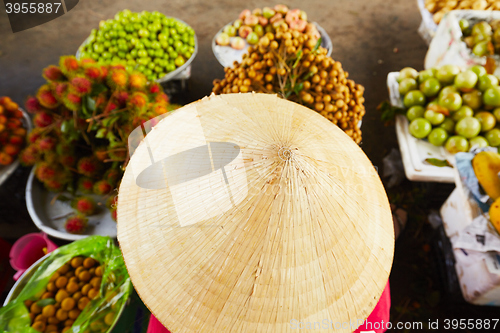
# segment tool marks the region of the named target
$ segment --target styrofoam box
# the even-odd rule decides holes
[[[455,160],[454,155],[450,154],[444,147],[437,147],[426,141],[415,138],[409,132],[409,123],[407,119],[404,115],[396,115],[396,133],[401,153],[406,176],[409,180],[416,181],[441,182],[444,183],[454,183],[454,175],[453,168],[449,167],[439,167],[426,163],[425,160],[429,158],[434,158],[442,160],[447,160],[451,165],[455,166]],[[387,83],[390,97],[390,101],[393,106],[404,107],[399,92],[397,79],[400,72],[392,72],[388,74]]]
[[[481,252],[458,249],[453,250],[455,258],[455,267],[464,299],[471,304],[481,305],[500,306],[500,254],[496,252]],[[445,232],[452,242],[458,236],[458,232],[470,224],[479,213],[477,205],[471,200],[466,199],[461,187],[457,186],[441,208],[440,212],[442,217]]]

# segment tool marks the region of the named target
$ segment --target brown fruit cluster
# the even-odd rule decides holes
[[[439,24],[444,15],[448,12],[454,10],[500,10],[500,2],[497,0],[425,0],[425,7],[429,12],[433,14],[433,18],[436,24]]]
[[[0,165],[10,165],[15,159],[24,145],[26,130],[23,126],[22,120],[23,114],[17,103],[13,102],[8,96],[0,97]]]
[[[93,299],[99,296],[101,283],[103,274],[103,267],[95,260],[89,257],[74,257],[67,263],[62,266],[52,275],[48,284],[38,300],[29,300],[25,301],[25,305],[29,309],[32,327],[39,332],[52,333],[58,333],[68,331],[80,314],[90,302]]]
[[[299,32],[289,30],[286,24],[282,24],[275,34],[269,33],[262,37],[257,45],[248,49],[249,53],[245,54],[241,63],[234,62],[234,68],[225,68],[225,78],[221,80],[214,80],[213,92],[217,94],[246,92],[275,93],[281,97],[304,105],[318,112],[336,124],[350,136],[356,143],[360,143],[362,137],[359,124],[365,112],[363,95],[364,87],[348,79],[348,73],[342,69],[341,63],[326,55],[327,50],[319,46],[319,41],[313,37]]]

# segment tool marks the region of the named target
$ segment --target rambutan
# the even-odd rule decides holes
[[[90,58],[83,58],[85,59],[81,59],[80,62],[81,65],[84,66],[96,64],[96,61],[94,59]]]
[[[51,90],[49,85],[45,84],[40,87],[36,95],[37,98],[40,104],[44,107],[49,108],[47,109],[52,109],[58,106],[59,102],[53,94]]]
[[[107,159],[108,158],[107,147],[105,146],[99,146],[101,147],[97,147],[94,151],[94,154],[96,158],[100,161],[103,161]]]
[[[107,207],[111,209],[116,209],[116,208],[118,201],[118,196],[110,196],[106,201],[106,207]]]
[[[105,180],[100,180],[94,184],[93,191],[95,194],[100,195],[104,195],[109,194],[112,190],[113,189],[110,183]]]
[[[43,160],[49,164],[52,165],[58,165],[59,163],[59,156],[53,151],[46,151],[43,155]]]
[[[112,209],[111,212],[111,216],[114,221],[117,222],[117,209]]]
[[[168,104],[169,102],[169,98],[167,94],[163,93],[160,93],[155,96],[155,103],[164,104]]]
[[[50,65],[43,70],[42,75],[47,81],[56,81],[64,79],[64,76],[60,68],[56,66],[52,65]]]
[[[26,109],[29,113],[35,113],[43,110],[43,109],[37,98],[32,96],[29,96],[26,101],[25,105]]]
[[[139,90],[143,89],[146,85],[147,83],[147,79],[145,75],[139,72],[132,72],[134,73],[130,74],[129,79],[130,84],[129,84],[131,89],[135,89]]]
[[[127,101],[129,97],[129,94],[125,91],[120,91],[116,93],[116,99],[117,103],[121,106],[125,106]]]
[[[43,183],[47,190],[54,192],[59,192],[63,191],[66,184],[58,180],[54,180],[56,179],[52,180],[48,180],[44,182]]]
[[[82,196],[84,197],[78,197],[73,200],[71,204],[72,208],[73,208],[79,213],[86,216],[91,215],[95,212],[97,206],[94,200],[90,197]]]
[[[164,105],[160,104],[155,104],[153,108],[153,112],[157,115],[161,115],[167,113],[168,111],[168,110]]]
[[[92,156],[87,156],[89,157],[84,157],[78,160],[77,167],[78,173],[88,177],[92,177],[97,174],[100,170],[102,166],[100,162],[94,157]]]
[[[66,142],[59,142],[56,147],[56,150],[57,154],[62,155],[68,155],[73,154],[74,150],[74,145],[70,144]]]
[[[120,64],[113,64],[115,65],[110,65],[109,68],[111,70],[123,70],[125,71],[126,69],[124,65]]]
[[[71,155],[60,155],[59,160],[59,161],[64,167],[68,168],[72,168],[76,164],[76,160],[75,156]]]
[[[57,143],[57,141],[55,138],[48,136],[44,137],[42,137],[37,140],[36,143],[36,144],[38,148],[41,152],[45,152],[50,151],[54,149]]]
[[[102,77],[101,68],[100,66],[89,66],[85,68],[84,73],[87,78],[95,82],[96,81],[100,81]]]
[[[133,110],[139,111],[144,109],[147,105],[148,101],[148,99],[147,95],[141,92],[134,92],[129,99],[127,103],[127,107]]]
[[[156,83],[152,83],[149,88],[150,93],[155,94],[160,92],[161,90],[160,85]]]
[[[109,71],[107,66],[102,66],[100,67],[101,73],[101,80],[105,80],[107,76]]]
[[[94,184],[94,182],[91,178],[85,177],[80,177],[78,181],[77,189],[81,192],[87,194],[92,193]]]
[[[109,72],[107,80],[109,86],[115,89],[122,89],[126,88],[128,81],[128,76],[127,72],[123,69],[114,69]]]
[[[88,220],[85,216],[81,215],[73,215],[69,217],[68,217],[66,221],[65,222],[65,229],[68,233],[75,234],[83,234],[87,227],[88,221]]]
[[[123,172],[117,168],[111,168],[107,170],[104,175],[104,179],[106,180],[111,184],[115,184],[122,178]]]
[[[92,88],[92,82],[88,79],[84,77],[82,77],[76,76],[78,77],[74,77],[71,81],[72,88],[74,88],[74,92],[81,96],[81,95],[85,95],[91,92]]]
[[[35,170],[35,174],[37,178],[38,179],[43,182],[55,179],[57,175],[58,171],[58,169],[52,165],[46,162],[42,162],[38,164]]]
[[[71,90],[67,92],[63,98],[63,102],[66,107],[70,110],[74,111],[78,111],[81,107],[81,97],[76,93]]]
[[[43,130],[42,128],[36,127],[28,134],[27,139],[29,143],[35,143],[40,137]]]
[[[103,112],[104,114],[108,114],[112,112],[112,111],[117,109],[117,105],[115,104],[116,103],[111,102],[107,103],[106,107]]]
[[[48,126],[52,124],[53,122],[53,118],[49,113],[45,111],[41,111],[41,112],[36,113],[33,119],[33,121],[36,127],[43,128]]]
[[[77,71],[79,68],[79,64],[77,59],[73,56],[62,56],[60,59],[60,69],[64,75],[68,76],[69,77],[73,76]]]
[[[31,166],[35,164],[38,160],[40,156],[40,153],[35,145],[30,145],[20,153],[19,158],[21,164],[25,166]]]
[[[9,143],[12,144],[19,146],[21,146],[24,142],[24,138],[22,136],[16,135],[12,135],[9,140]]]
[[[57,82],[54,86],[54,92],[57,98],[62,99],[64,96],[64,94],[68,88],[68,83],[66,82]]]

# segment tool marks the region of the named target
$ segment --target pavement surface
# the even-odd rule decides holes
[[[214,1],[198,0],[141,1],[123,0],[81,0],[75,8],[63,16],[39,26],[16,33],[12,32],[5,10],[0,12],[0,96],[7,95],[20,104],[44,82],[41,73],[43,68],[51,64],[57,64],[60,56],[74,54],[91,30],[98,27],[99,21],[113,17],[115,13],[126,8],[132,11],[157,10],[167,15],[181,19],[193,27],[197,35],[199,46],[198,54],[192,65],[192,72],[187,92],[177,98],[184,103],[191,102],[210,94],[213,80],[224,76],[223,69],[214,56],[211,47],[212,39],[220,28],[236,18],[243,9],[270,6],[276,3],[264,1],[218,0]],[[306,11],[309,19],[320,24],[330,36],[333,44],[332,58],[341,62],[354,81],[365,86],[366,112],[362,125],[363,139],[361,146],[374,165],[382,169],[382,158],[393,148],[398,148],[393,127],[385,127],[376,108],[379,103],[388,98],[386,79],[388,73],[408,66],[422,70],[427,46],[417,33],[421,18],[415,0],[316,0],[302,1],[292,0],[285,3],[291,8],[300,8]],[[22,235],[36,230],[25,208],[24,191],[29,170],[25,168],[20,168],[0,189],[0,237],[13,241]],[[398,242],[395,266],[391,276],[393,304],[408,303],[404,297],[412,277],[404,263],[408,258],[408,248],[405,244],[405,231]],[[445,198],[451,187],[437,184],[428,192],[428,200],[441,191],[445,193],[438,201]],[[444,302],[439,305],[446,317],[446,308],[452,304]],[[411,190],[416,186],[407,182],[405,188]],[[471,308],[466,306],[463,311],[465,315]],[[433,279],[429,274],[422,279]],[[409,307],[401,307],[407,313]],[[422,245],[416,241],[416,247]]]

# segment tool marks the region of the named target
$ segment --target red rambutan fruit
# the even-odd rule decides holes
[[[56,149],[57,154],[62,155],[68,155],[73,154],[74,150],[74,145],[70,144],[66,142],[61,142],[57,144]]]
[[[29,113],[35,113],[43,110],[43,109],[37,98],[32,96],[29,96],[26,101],[25,105],[26,109]]]
[[[144,88],[145,87],[147,83],[147,79],[145,75],[139,72],[133,72],[129,77],[129,84],[131,89],[136,89],[140,90]]]
[[[64,96],[64,94],[68,88],[68,83],[64,82],[57,82],[54,86],[54,90],[53,90],[57,98],[61,100]]]
[[[153,113],[154,111],[155,115],[160,115],[164,114],[168,112],[168,110],[165,105],[159,104],[155,104],[153,108]]]
[[[36,127],[43,128],[48,126],[52,124],[53,123],[53,119],[51,115],[48,113],[44,111],[42,111],[37,113],[36,113],[33,119],[33,121]]]
[[[167,94],[163,93],[160,93],[155,96],[155,103],[164,104],[168,104],[169,102],[169,98]]]
[[[116,209],[116,208],[118,201],[118,196],[114,195],[112,196],[110,196],[106,201],[106,207],[110,208],[111,209]]]
[[[73,168],[76,163],[76,158],[72,155],[60,155],[59,160],[59,161],[64,167],[69,168]]]
[[[55,179],[59,170],[55,167],[46,162],[42,162],[37,165],[35,171],[36,178],[43,182]]]
[[[73,208],[79,213],[86,216],[91,215],[95,212],[96,208],[97,207],[95,202],[92,198],[83,196],[84,197],[78,197],[73,200],[71,204],[72,208]]]
[[[64,79],[64,75],[59,67],[52,65],[50,65],[43,70],[42,75],[47,81],[55,81]]]
[[[84,157],[79,159],[77,165],[78,174],[79,173],[88,177],[92,177],[97,174],[100,170],[101,168],[101,164],[96,158],[92,156],[87,156],[89,157]]]
[[[72,91],[68,91],[66,95],[63,98],[64,105],[70,110],[74,111],[78,111],[80,109],[81,105],[81,97],[76,93]]]
[[[85,216],[79,215],[74,215],[69,217],[68,217],[66,221],[65,222],[65,229],[68,233],[75,234],[83,234],[87,227],[88,221],[88,220]]]
[[[77,94],[82,95],[84,95],[90,93],[92,89],[92,82],[88,79],[84,77],[74,77],[71,81],[72,86]]]
[[[147,95],[141,92],[134,92],[129,99],[127,103],[127,107],[133,110],[140,110],[144,109],[147,105],[148,101],[148,99]]]
[[[47,137],[42,137],[37,140],[36,142],[37,148],[38,146],[39,151],[43,152],[47,152],[53,150],[55,147],[57,143],[57,141],[56,139],[52,137],[46,136]]]
[[[127,72],[123,69],[114,69],[109,72],[107,81],[110,87],[117,89],[122,89],[126,88],[128,81],[128,76]]]
[[[44,85],[42,85],[39,89],[36,95],[37,98],[39,102],[42,106],[47,108],[52,109],[58,106],[59,102],[53,94],[48,84]]]
[[[93,191],[95,194],[100,195],[104,195],[109,194],[112,190],[113,189],[110,183],[105,180],[100,180],[94,184]]]
[[[100,67],[101,71],[101,79],[104,80],[105,80],[108,74],[109,70],[107,66],[102,66]]]
[[[79,68],[79,64],[77,59],[73,56],[62,56],[60,59],[60,70],[67,76],[71,76],[76,73]]]
[[[114,221],[117,222],[117,209],[112,209],[111,212],[111,216]]]
[[[44,182],[43,182],[45,187],[50,191],[55,192],[61,192],[64,190],[65,184],[65,183],[55,179],[51,180],[48,180]]]
[[[85,67],[84,73],[87,78],[95,82],[96,81],[100,81],[102,77],[101,68],[100,66],[90,66],[86,68]]]
[[[77,189],[81,192],[87,194],[92,193],[94,184],[94,182],[91,178],[85,177],[80,177],[78,181]]]
[[[117,103],[121,106],[125,106],[127,101],[129,97],[129,94],[125,91],[121,91],[117,93],[116,94],[116,99]]]
[[[111,168],[107,170],[104,175],[104,179],[110,183],[111,185],[115,184],[122,178],[123,172],[120,170],[116,168]]]
[[[108,114],[112,112],[113,110],[117,109],[117,105],[115,103],[111,102],[107,103],[106,107],[103,112],[104,114]]]
[[[43,131],[43,129],[41,128],[36,127],[28,134],[27,139],[29,143],[34,143],[39,139],[41,134]]]
[[[35,145],[30,145],[20,153],[19,158],[21,164],[25,166],[31,166],[35,164],[38,160],[40,156],[40,152],[38,150]]]
[[[161,91],[161,87],[156,83],[152,83],[149,88],[150,93],[155,94],[160,92]]]

